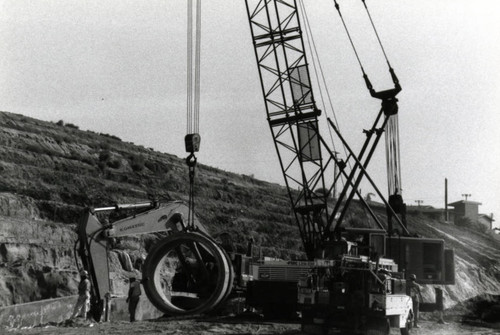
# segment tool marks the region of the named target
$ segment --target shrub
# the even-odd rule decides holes
[[[112,135],[105,133],[99,133],[99,135],[113,139],[118,141],[122,141],[121,138],[118,137],[114,135]]]
[[[478,222],[477,222],[473,225],[476,227],[477,231],[480,231],[482,233],[486,233],[488,230],[488,228],[484,225]]]
[[[75,129],[79,129],[79,128],[78,126],[71,123],[69,123],[65,124],[66,127]]]
[[[60,145],[65,141],[65,137],[60,135],[53,135],[53,138],[58,145]]]
[[[467,217],[462,217],[457,220],[456,221],[456,225],[462,227],[471,227],[472,223],[470,219]]]
[[[110,151],[106,150],[105,151],[101,151],[99,155],[99,161],[103,162],[107,162],[110,159],[111,155]]]
[[[107,142],[100,142],[100,148],[103,150],[109,151],[110,147],[110,144]]]
[[[146,161],[144,164],[149,170],[155,173],[163,172],[164,173],[168,173],[169,170],[167,166],[159,163],[154,161]]]
[[[97,164],[97,165],[100,170],[104,170],[106,167],[106,163],[103,161],[99,161]]]
[[[118,169],[121,167],[121,161],[117,159],[113,160],[107,162],[107,166],[111,168]]]
[[[142,156],[136,155],[132,155],[128,158],[130,159],[130,164],[134,172],[139,172],[143,170],[145,166],[144,158]]]

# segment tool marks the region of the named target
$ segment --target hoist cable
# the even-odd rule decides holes
[[[387,56],[383,45],[380,38],[377,30],[372,19],[372,17],[368,8],[366,4],[365,0],[362,0],[363,3],[370,21],[371,25],[373,29],[379,44],[383,53],[385,59],[389,67],[390,69],[391,67],[391,66]]]
[[[396,114],[390,117],[386,126],[385,132],[387,176],[389,195],[396,194],[401,195],[402,191],[400,159],[399,127],[398,122],[398,115]],[[397,88],[401,89],[389,61],[384,47],[365,0],[362,0],[364,6],[372,27],[390,71],[394,82]]]
[[[389,194],[401,194],[402,191],[400,160],[399,129],[398,122],[398,116],[397,114],[390,117],[386,126],[385,132],[386,142],[386,152],[387,170],[388,188]]]
[[[357,60],[360,66],[363,75],[366,75],[362,64],[356,48],[353,41],[344,19],[340,10],[340,7],[336,0],[334,0],[335,7],[337,10],[341,19],[343,25],[346,32],[351,45],[354,52]]]
[[[196,13],[196,31],[195,42],[196,40],[195,49],[195,73],[194,112],[194,127],[193,131],[196,133],[199,133],[199,123],[200,101],[200,84],[201,78],[200,74],[201,66],[201,0],[197,0]]]
[[[306,40],[307,44],[312,56],[312,63],[315,76],[319,89],[322,105],[326,107],[325,99],[323,94],[323,90],[321,89],[320,74],[327,94],[335,121],[337,122],[335,114],[329,93],[326,87],[326,83],[321,64],[315,43],[312,33],[307,13],[304,5],[302,0],[300,0],[299,3],[302,13],[305,29],[307,39]],[[330,130],[330,136],[333,146],[335,145],[333,141],[333,137]],[[318,72],[318,66],[319,68],[319,75]]]
[[[192,27],[193,25],[193,5],[192,0],[188,0],[187,3],[187,70],[187,84],[187,102],[187,128],[186,130],[188,134],[192,133],[192,119],[193,115],[192,100],[192,75],[193,61],[192,57],[193,31]]]
[[[201,0],[196,0],[196,8],[193,7],[193,0],[188,0],[187,7],[187,102],[187,134],[185,138],[186,146],[186,151],[191,154],[185,159],[189,169],[189,187],[188,220],[187,225],[190,229],[194,228],[194,212],[195,204],[194,197],[195,193],[194,186],[196,162],[195,152],[199,151],[199,143],[200,139],[199,134],[200,96],[200,87],[201,77],[200,73],[201,65]],[[193,18],[194,13],[196,17],[194,21]]]
[[[323,93],[322,84],[326,93],[328,102],[333,118],[338,129],[340,129],[338,120],[335,111],[330,93],[327,85],[319,55],[313,35],[310,23],[305,6],[302,0],[300,0],[299,4],[303,14],[303,18],[307,40],[307,44],[311,53],[312,57],[313,67],[316,79],[319,89],[322,104],[325,108],[326,105]],[[336,153],[337,151],[333,137],[332,130],[329,126],[328,130],[333,149]],[[348,157],[347,148],[343,147],[345,156]],[[321,76],[322,85],[321,86],[320,80]],[[318,66],[315,65],[317,61]],[[318,69],[319,67],[319,75],[318,73]],[[347,163],[350,165],[350,162]]]
[[[201,0],[197,0],[195,9],[193,5],[193,0],[188,0],[187,5],[187,78],[187,134],[199,132],[200,95],[200,85],[201,77],[200,73],[201,65]],[[196,18],[192,17],[195,13]]]

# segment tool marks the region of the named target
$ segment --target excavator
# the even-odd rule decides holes
[[[334,3],[358,59],[366,85],[371,97],[380,101],[381,106],[371,127],[363,131],[365,138],[361,150],[355,154],[331,117],[326,117],[326,126],[335,139],[331,145],[321,134],[321,112],[315,99],[309,66],[318,61],[316,52],[307,53],[304,32],[309,40],[308,45],[314,45],[305,7],[301,0],[245,0],[248,19],[268,122],[307,261],[272,263],[252,263],[248,256],[229,253],[211,236],[195,215],[191,186],[189,205],[179,202],[131,204],[87,209],[80,222],[78,254],[92,281],[92,313],[97,320],[101,317],[112,288],[109,281],[108,253],[115,239],[139,234],[163,232],[165,236],[152,247],[143,266],[143,285],[149,300],[160,310],[169,315],[190,315],[208,312],[220,306],[229,296],[237,282],[246,289],[247,304],[275,310],[276,303],[291,302],[293,309],[301,313],[302,330],[311,333],[327,333],[331,330],[367,334],[389,334],[391,327],[399,328],[402,334],[409,334],[414,314],[411,299],[406,293],[406,281],[412,273],[424,284],[454,284],[453,251],[445,248],[443,240],[417,237],[408,231],[401,191],[397,120],[398,109],[397,96],[402,89],[397,76],[386,56],[389,74],[394,85],[391,89],[376,91],[364,70],[349,33],[338,3]],[[376,186],[367,169],[384,132],[386,139],[389,184],[389,202]],[[386,225],[360,194],[359,187],[362,180],[366,180],[384,203],[388,220]],[[369,215],[367,219],[375,228],[347,227],[345,223],[355,196]],[[186,136],[186,148],[190,155],[187,160],[192,182],[200,138],[196,131]],[[135,214],[111,223],[99,219],[99,213],[133,209]],[[334,145],[337,141],[347,154],[345,159],[340,158]],[[383,48],[366,3],[362,0],[377,38]],[[345,183],[337,197],[335,189],[340,182]],[[392,219],[398,224],[398,229],[393,227]]]
[[[195,8],[192,1],[188,1],[188,45],[187,134],[184,139],[186,151],[190,155],[186,158],[189,174],[189,202],[171,201],[162,202],[155,200],[149,202],[129,204],[116,204],[109,206],[85,209],[78,225],[78,237],[75,247],[75,253],[81,261],[76,264],[88,272],[91,282],[91,304],[90,313],[95,320],[106,319],[109,315],[109,306],[115,290],[111,277],[110,252],[121,238],[148,234],[159,237],[149,250],[142,266],[142,284],[147,297],[158,310],[170,316],[201,314],[215,309],[223,303],[236,288],[243,285],[248,276],[244,270],[248,268],[248,256],[225,250],[224,236],[220,236],[221,241],[216,241],[202,224],[195,213],[194,188],[195,173],[197,161],[195,153],[199,151],[201,139],[199,132],[200,50],[201,1],[197,0]]]
[[[163,203],[154,201],[145,203],[117,205],[106,207],[85,209],[78,227],[78,241],[77,250],[83,267],[89,274],[92,283],[91,300],[91,315],[96,320],[101,320],[113,289],[110,278],[109,252],[116,240],[123,237],[151,233],[163,233],[164,237],[151,248],[143,265],[142,283],[149,300],[161,311],[169,315],[198,314],[212,310],[227,298],[232,289],[235,273],[230,257],[217,241],[211,238],[204,226],[194,216],[193,223],[188,226],[189,207],[183,202],[176,201]],[[132,215],[109,224],[106,219],[100,221],[100,217],[118,211],[134,211]]]

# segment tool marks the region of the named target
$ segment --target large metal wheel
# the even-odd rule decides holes
[[[161,311],[168,315],[184,315],[199,314],[211,311],[221,304],[231,292],[234,274],[230,260],[225,251],[211,238],[200,232],[182,232],[170,236],[158,242],[149,253],[144,264],[143,273],[143,283],[145,291],[150,301]]]

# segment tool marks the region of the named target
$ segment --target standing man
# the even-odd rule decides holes
[[[79,296],[71,317],[72,319],[78,317],[81,311],[85,320],[87,318],[87,314],[89,310],[90,304],[90,290],[91,286],[90,282],[88,278],[88,273],[85,269],[80,272],[81,280],[78,286],[78,292]]]
[[[414,326],[415,328],[419,328],[418,324],[419,316],[419,306],[420,302],[424,302],[421,293],[421,288],[419,284],[417,284],[416,280],[416,276],[415,274],[411,274],[409,278],[409,282],[407,284],[407,293],[412,299],[413,304],[414,320]]]
[[[140,282],[136,281],[136,277],[133,274],[130,278],[130,285],[128,293],[128,296],[126,300],[128,303],[130,318],[130,322],[136,322],[135,317],[137,305],[138,305],[141,293]]]

